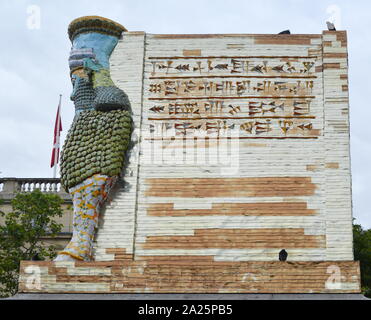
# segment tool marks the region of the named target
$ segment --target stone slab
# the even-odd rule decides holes
[[[360,294],[58,294],[20,293],[6,300],[371,300]]]

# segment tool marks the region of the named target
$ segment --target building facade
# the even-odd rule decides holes
[[[41,268],[42,292],[191,292],[210,293],[233,292],[256,293],[360,293],[360,278],[358,262],[353,261],[351,181],[349,149],[349,121],[347,40],[345,31],[323,31],[322,34],[278,35],[245,34],[161,35],[142,32],[124,32],[110,59],[111,78],[129,97],[135,129],[122,183],[116,189],[100,218],[95,244],[94,262],[23,262],[20,292],[35,292],[39,290],[27,287],[27,268],[31,265]],[[287,253],[287,259],[279,259],[283,250]]]

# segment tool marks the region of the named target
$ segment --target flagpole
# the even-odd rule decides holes
[[[60,159],[57,159],[58,155],[59,148],[59,130],[60,122],[58,118],[57,125],[57,133],[58,133],[56,137],[56,144],[58,147],[58,148],[54,148],[54,155],[55,163],[53,167],[53,178],[56,178],[56,172],[58,164],[58,160]],[[60,94],[59,101],[59,106],[58,104],[59,112],[59,119],[61,116],[61,100],[62,94]]]

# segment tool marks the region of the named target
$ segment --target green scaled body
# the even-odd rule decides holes
[[[66,191],[95,174],[101,174],[109,176],[119,175],[124,167],[125,153],[129,146],[132,128],[132,122],[130,112],[126,110],[98,111],[93,110],[89,110],[80,113],[78,117],[73,123],[69,131],[61,153],[61,183]]]

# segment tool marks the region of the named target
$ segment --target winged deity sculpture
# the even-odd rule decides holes
[[[130,143],[132,128],[132,122],[130,104],[127,95],[113,83],[110,74],[110,68],[109,59],[122,34],[127,29],[112,20],[96,16],[86,16],[74,20],[69,24],[68,32],[72,45],[69,61],[70,72],[73,89],[71,98],[75,106],[75,116],[66,138],[61,154],[61,183],[65,190],[70,193],[73,203],[73,234],[72,238],[63,251],[59,252],[55,261],[90,261],[92,257],[92,251],[94,238],[98,225],[98,220],[102,206],[107,199],[109,192],[118,180],[125,165],[125,155]]]

